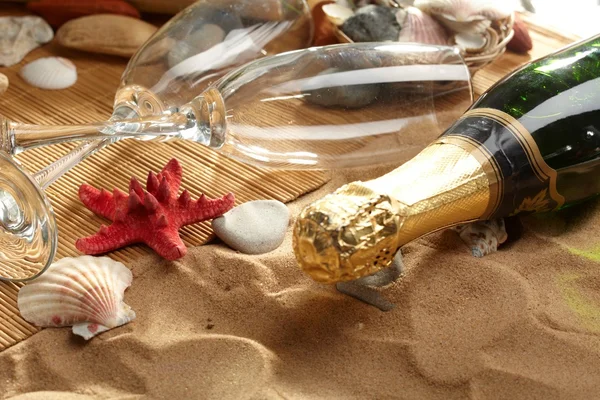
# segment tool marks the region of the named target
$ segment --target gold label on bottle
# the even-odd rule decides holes
[[[439,138],[437,142],[456,145],[468,151],[481,162],[490,183],[490,200],[482,219],[491,219],[510,216],[523,212],[542,212],[554,210],[561,207],[566,200],[557,190],[557,173],[544,160],[537,144],[528,130],[516,119],[500,110],[485,108],[477,108],[469,111]]]

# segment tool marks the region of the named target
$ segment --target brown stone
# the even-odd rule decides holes
[[[65,47],[91,52],[129,57],[133,55],[141,45],[145,43],[157,30],[155,26],[135,18],[125,16],[104,14],[82,17],[65,23],[56,33],[56,38],[59,44]]]

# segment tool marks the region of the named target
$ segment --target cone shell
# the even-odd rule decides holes
[[[398,42],[411,42],[442,45],[447,45],[449,40],[449,36],[444,27],[429,15],[414,7],[410,7],[398,11],[397,18],[401,28]]]
[[[509,17],[512,11],[507,5],[505,1],[497,0],[416,0],[414,5],[421,10],[434,16],[443,24],[454,32],[480,33],[485,31],[491,25],[491,21],[501,20]]]
[[[20,72],[21,77],[30,85],[43,89],[55,90],[68,88],[74,84],[77,80],[77,72],[76,67],[72,62],[67,59],[59,57],[44,57],[36,60],[24,66]]]
[[[64,258],[50,266],[44,274],[22,288],[18,295],[18,304],[19,310],[24,319],[37,326],[46,327],[56,327],[73,326],[73,332],[88,339],[96,334],[127,323],[135,318],[135,313],[123,300],[125,290],[132,283],[132,273],[126,266],[107,257],[82,256],[75,258]]]

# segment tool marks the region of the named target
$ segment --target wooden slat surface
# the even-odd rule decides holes
[[[217,196],[231,190],[236,193],[238,202],[262,198],[273,198],[286,202],[319,186],[326,180],[326,175],[319,172],[278,172],[259,170],[225,158],[198,145],[180,142],[158,144],[153,142],[124,141],[110,146],[79,165],[48,189],[47,193],[55,209],[61,235],[58,257],[79,255],[74,246],[75,239],[95,232],[103,221],[86,210],[77,199],[77,187],[83,182],[110,189],[115,186],[125,188],[131,175],[144,177],[150,169],[157,171],[171,157],[178,157],[184,164],[183,186],[189,189],[194,197],[204,192],[209,196]],[[17,121],[36,123],[76,123],[105,119],[111,114],[113,97],[125,64],[124,60],[69,51],[50,44],[28,55],[25,61],[11,68],[0,68],[10,78],[11,86],[8,92],[0,97],[0,113]],[[507,53],[493,64],[478,72],[473,79],[474,94],[479,95],[504,75],[531,59],[545,55],[577,39],[571,35],[564,34],[536,25],[535,21],[525,18],[530,25],[535,47],[529,56]],[[75,86],[63,91],[42,91],[27,86],[17,75],[18,69],[26,62],[50,54],[70,58],[78,66],[79,80]],[[38,330],[20,317],[16,306],[16,296],[20,286],[16,284],[0,283],[0,351],[34,334]],[[68,151],[73,145],[57,145],[41,150],[33,150],[18,157],[34,171]],[[183,235],[185,243],[192,246],[203,244],[212,237],[207,223],[184,228]],[[126,264],[150,251],[145,246],[133,246],[113,253],[109,256]]]
[[[126,189],[131,176],[138,176],[143,183],[150,169],[157,172],[174,156],[182,162],[184,170],[182,187],[189,190],[194,199],[204,193],[209,197],[220,196],[230,191],[235,193],[237,204],[256,199],[275,199],[288,202],[320,186],[327,181],[328,173],[320,172],[263,170],[228,159],[198,144],[180,141],[165,143],[126,140],[114,144],[90,157],[52,185],[46,192],[54,208],[60,233],[58,258],[81,255],[74,247],[75,239],[95,233],[104,221],[83,207],[77,196],[77,189],[81,183],[86,182],[97,187]],[[0,96],[0,113],[10,119],[21,122],[43,124],[66,124],[106,120],[111,115],[114,96],[127,61],[122,58],[88,54],[63,49],[53,43],[31,52],[19,65],[0,69],[11,80],[8,92]],[[77,66],[79,77],[76,85],[65,90],[45,91],[28,86],[18,75],[19,69],[26,63],[39,58],[56,55],[71,59]],[[22,319],[17,311],[16,298],[20,284],[0,283],[0,351],[32,335],[37,329]],[[74,145],[63,144],[26,152],[16,157],[31,171],[36,171],[68,152]],[[183,241],[189,246],[199,246],[212,238],[210,222],[182,228]],[[110,257],[127,264],[152,250],[139,244],[111,253]],[[0,15],[23,14],[17,7],[0,5]]]

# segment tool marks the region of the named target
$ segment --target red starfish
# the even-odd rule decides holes
[[[193,201],[186,189],[177,199],[182,177],[182,167],[176,159],[172,159],[157,176],[151,171],[147,180],[147,191],[145,191],[134,176],[131,180],[128,195],[115,188],[112,194],[106,190],[99,190],[84,183],[79,190],[79,196],[84,205],[96,214],[114,221],[109,227],[102,225],[98,233],[92,236],[77,240],[76,245],[77,249],[86,254],[91,255],[105,253],[135,243],[145,243],[163,257],[169,260],[175,260],[185,256],[187,249],[178,234],[179,227],[218,217],[234,206],[234,195],[230,193],[220,199],[209,199],[202,195],[199,200]]]

